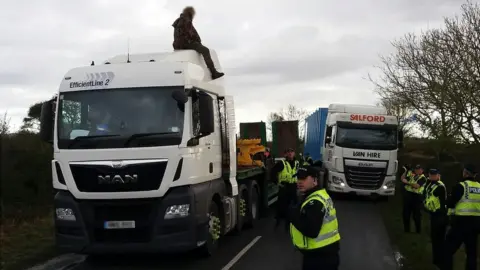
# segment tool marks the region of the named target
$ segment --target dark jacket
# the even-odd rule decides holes
[[[194,26],[193,25],[192,20],[190,16],[182,13],[174,22],[172,25],[174,28],[174,40],[172,45],[175,50],[181,49],[185,49],[191,44],[196,42],[201,43],[201,39]]]

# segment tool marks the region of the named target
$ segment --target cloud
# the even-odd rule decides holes
[[[354,71],[373,64],[378,52],[383,51],[389,44],[387,40],[357,36],[345,36],[333,42],[325,42],[319,34],[318,28],[311,26],[293,26],[279,33],[276,37],[264,40],[262,44],[245,52],[241,57],[232,61],[231,66],[237,66],[227,70],[231,76],[260,74],[277,75],[280,79],[280,83],[291,81],[303,81],[326,78],[348,72]]]
[[[228,91],[236,97],[238,121],[253,121],[266,120],[268,112],[284,107],[290,103],[312,109],[334,102],[374,104],[376,99],[370,83],[362,79],[378,61],[377,55],[391,52],[389,41],[411,31],[440,26],[443,16],[451,16],[460,9],[460,2],[455,0],[390,0],[329,1],[305,0],[301,2],[285,0],[249,0],[239,1],[201,0],[193,1],[198,14],[194,22],[205,44],[217,51],[225,71]],[[0,62],[0,113],[7,109],[17,127],[32,103],[50,98],[57,90],[60,81],[68,70],[78,66],[89,65],[92,60],[99,63],[117,54],[123,54],[130,48],[131,53],[139,53],[172,50],[172,23],[185,5],[191,5],[192,1],[180,0],[89,0],[79,1],[45,0],[41,1],[7,0],[2,2],[0,13]]]

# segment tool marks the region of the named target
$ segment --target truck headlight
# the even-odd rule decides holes
[[[168,207],[165,213],[164,219],[171,219],[185,217],[189,215],[189,209],[190,205],[188,204],[183,204],[181,205],[173,205]]]
[[[343,179],[339,177],[335,176],[332,176],[332,182],[335,184],[340,184],[344,183]]]
[[[56,218],[59,220],[75,221],[76,219],[75,215],[72,209],[68,208],[56,208]]]
[[[395,181],[389,181],[387,182],[383,185],[384,190],[385,189],[390,189],[395,187]]]

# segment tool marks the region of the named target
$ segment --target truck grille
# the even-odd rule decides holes
[[[161,162],[131,164],[127,166],[119,168],[114,168],[110,166],[90,164],[71,164],[70,166],[74,181],[80,192],[120,192],[143,191],[157,190],[160,186],[168,163],[163,161]],[[104,180],[106,176],[110,177],[108,182]],[[133,182],[130,177],[135,176],[136,178]],[[103,176],[103,181],[98,178]],[[117,176],[121,178],[113,178]]]
[[[386,168],[370,168],[349,166],[345,166],[345,175],[347,183],[351,188],[370,190],[375,190],[380,188],[384,180]]]
[[[127,200],[125,203],[107,204],[101,204],[93,205],[93,220],[91,235],[95,242],[112,243],[132,243],[149,242],[152,235],[152,228],[151,224],[154,224],[153,207],[154,204],[146,202],[142,203]],[[131,221],[135,221],[135,228],[131,229],[104,229],[103,225],[105,221]]]

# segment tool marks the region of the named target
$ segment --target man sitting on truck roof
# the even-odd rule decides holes
[[[210,70],[212,79],[214,80],[223,76],[225,73],[218,72],[215,67],[211,57],[209,49],[201,43],[201,39],[192,22],[195,15],[195,11],[193,7],[187,6],[180,15],[174,22],[172,25],[174,28],[174,39],[173,46],[174,50],[178,50],[187,49],[194,50],[202,55],[209,70]]]

